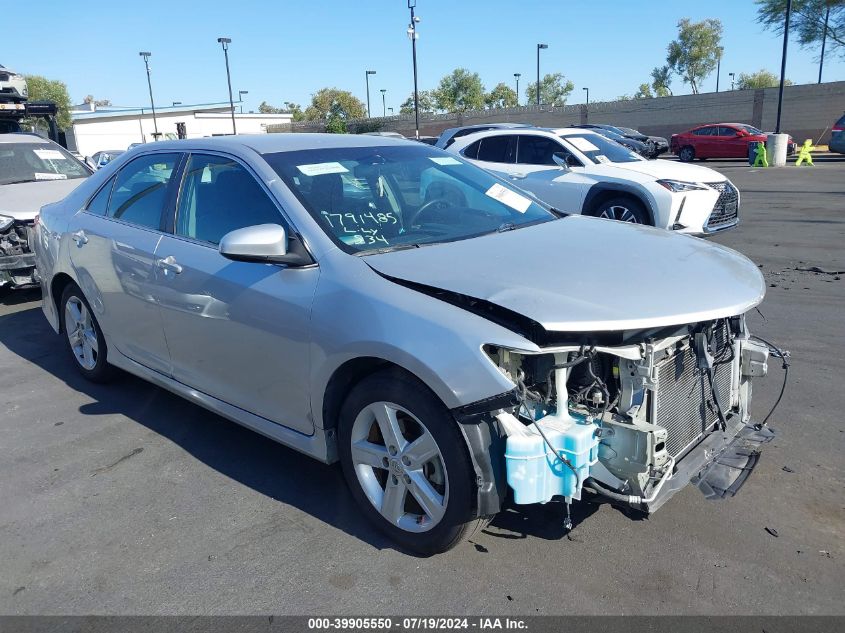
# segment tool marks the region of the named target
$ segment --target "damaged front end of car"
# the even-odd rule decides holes
[[[553,499],[580,500],[584,491],[647,513],[657,510],[676,492],[692,482],[710,498],[732,497],[745,481],[758,460],[760,445],[770,441],[775,434],[763,424],[755,424],[749,412],[753,378],[766,375],[770,352],[785,359],[786,354],[749,335],[743,315],[657,330],[591,334],[580,333],[569,342],[556,341],[535,351],[486,346],[485,352],[503,374],[516,384],[515,406],[491,413],[507,436],[504,462],[507,480],[516,503],[545,503]]]
[[[38,285],[38,280],[35,265],[35,256],[30,246],[29,239],[35,223],[31,220],[25,221],[6,216],[0,215],[0,288],[18,289],[32,287]]]

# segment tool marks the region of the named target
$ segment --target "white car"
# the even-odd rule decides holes
[[[61,200],[89,176],[91,171],[56,143],[32,134],[0,134],[0,292],[37,285],[38,279],[35,270],[35,260],[29,244],[29,237],[40,209],[44,205]]]
[[[737,226],[740,197],[737,188],[721,174],[709,168],[663,160],[647,160],[617,143],[587,130],[574,128],[519,128],[490,130],[459,137],[446,149],[485,169],[510,180],[518,186],[560,210],[616,220],[644,224],[695,235],[709,234]]]
[[[24,76],[14,72],[0,65],[0,97],[5,101],[21,102],[27,100],[28,96],[27,84]]]

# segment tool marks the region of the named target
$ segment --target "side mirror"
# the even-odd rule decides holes
[[[746,131],[744,130],[740,130],[736,132],[736,136],[739,137],[744,137],[749,135],[750,134]]]
[[[570,171],[570,166],[567,161],[567,155],[563,152],[554,152],[552,156],[555,163],[565,171]]]
[[[304,246],[298,237],[288,235],[284,227],[276,224],[263,224],[238,229],[225,234],[220,241],[218,249],[221,255],[235,261],[275,263],[282,263],[294,266],[301,266],[314,263]]]

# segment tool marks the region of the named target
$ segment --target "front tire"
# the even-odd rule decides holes
[[[596,217],[635,224],[649,224],[648,218],[644,206],[640,202],[633,198],[628,196],[622,196],[606,200],[589,214]]]
[[[371,375],[355,386],[344,403],[339,423],[339,450],[342,467],[350,491],[365,515],[380,530],[405,549],[425,555],[447,551],[470,536],[484,520],[474,516],[475,476],[465,441],[452,414],[427,388],[412,377],[398,370],[388,370]]]
[[[78,371],[87,379],[97,383],[107,382],[113,376],[113,367],[108,364],[106,343],[99,325],[89,305],[82,292],[76,284],[71,283],[65,288],[60,303],[61,327],[70,354]]]
[[[680,149],[678,156],[681,162],[691,162],[695,160],[695,149],[690,146],[685,146]]]

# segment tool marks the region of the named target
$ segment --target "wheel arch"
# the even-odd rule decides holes
[[[55,309],[58,320],[58,330],[60,334],[64,328],[63,323],[62,312],[60,304],[62,296],[69,284],[77,284],[70,275],[64,272],[60,272],[53,276],[50,282],[50,298]]]
[[[623,196],[631,197],[641,204],[642,204],[647,215],[651,226],[655,226],[656,213],[652,202],[636,187],[619,183],[609,184],[600,183],[592,186],[585,196],[583,207],[583,215],[591,215],[604,203],[613,198]]]

